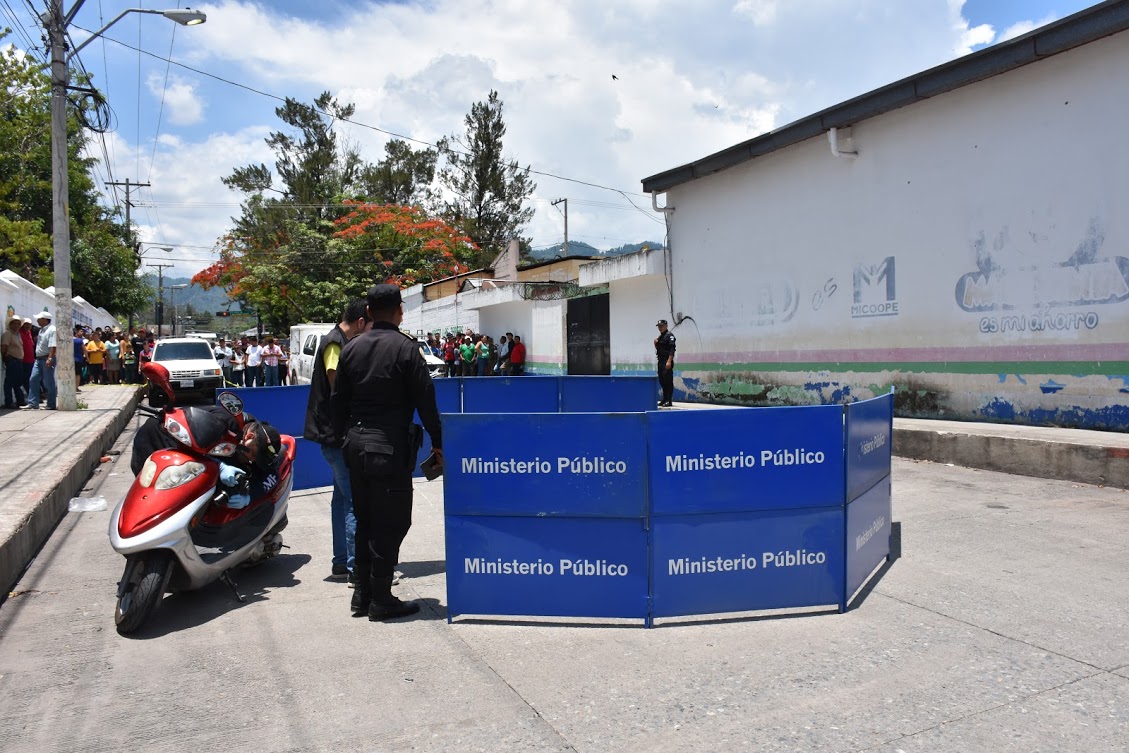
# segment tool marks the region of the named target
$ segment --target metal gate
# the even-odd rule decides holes
[[[611,375],[609,294],[605,294],[569,299],[567,303],[567,374],[572,375]]]

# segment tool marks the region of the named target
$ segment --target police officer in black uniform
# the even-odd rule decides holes
[[[350,340],[342,350],[331,397],[331,415],[335,434],[344,440],[343,449],[349,470],[356,521],[355,562],[356,585],[350,608],[355,616],[366,614],[372,622],[419,612],[418,603],[401,601],[390,593],[401,544],[411,525],[413,471],[423,431],[411,421],[417,409],[438,458],[442,458],[441,428],[432,380],[415,339],[397,329],[403,319],[401,294],[397,285],[381,284],[367,291],[368,316],[373,329]]]
[[[659,335],[655,338],[654,343],[656,349],[658,378],[662,392],[662,399],[659,404],[660,407],[669,407],[673,405],[673,362],[676,346],[676,338],[668,329],[668,322],[664,319],[659,319],[656,325],[659,330]]]

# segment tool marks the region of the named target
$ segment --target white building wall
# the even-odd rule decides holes
[[[538,374],[559,374],[567,372],[567,339],[566,326],[567,300],[533,301],[531,309],[531,324],[528,336],[515,330],[515,334],[521,335],[527,349],[527,370]]]
[[[1129,427],[1122,389],[1129,386],[1129,157],[1123,126],[1129,120],[1129,33],[1123,33],[854,125],[857,160],[832,156],[826,137],[812,139],[670,190],[666,203],[677,208],[671,219],[673,311],[693,318],[677,325],[679,389],[691,397],[735,401],[825,402],[864,396],[896,385],[901,413]]]
[[[653,342],[658,333],[656,322],[660,319],[673,320],[670,309],[666,276],[650,275],[612,281],[609,287],[610,339],[613,374],[655,374],[656,358]],[[677,343],[679,351],[683,346],[680,338]]]

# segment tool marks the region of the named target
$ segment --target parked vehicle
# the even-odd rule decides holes
[[[159,608],[166,591],[198,590],[216,580],[223,580],[242,601],[230,571],[237,566],[255,564],[276,555],[282,547],[281,531],[286,527],[288,498],[293,485],[294,438],[283,434],[275,483],[260,496],[239,510],[227,507],[230,490],[220,482],[220,460],[236,454],[241,438],[233,434],[224,419],[204,407],[177,408],[168,370],[159,364],[143,364],[142,373],[167,394],[167,406],[159,410],[142,405],[138,409],[157,418],[165,432],[177,441],[177,447],[151,453],[124,499],[115,507],[109,526],[110,545],[127,559],[118,589],[115,622],[120,634],[136,631]],[[224,391],[218,401],[243,426],[243,403],[234,393]]]
[[[309,384],[312,379],[314,359],[321,337],[331,331],[336,324],[330,323],[305,323],[292,326],[290,330],[291,353],[290,358],[290,385]]]
[[[426,340],[417,338],[421,354],[427,364],[430,374],[433,379],[446,376],[446,367],[444,361],[432,353],[427,345]]]
[[[164,338],[155,343],[152,362],[160,364],[167,369],[171,383],[175,386],[182,400],[193,396],[213,403],[218,388],[223,384],[222,372],[216,361],[211,345],[204,339],[196,337]],[[151,383],[148,392],[150,406],[157,407],[163,402],[165,395],[159,387]]]

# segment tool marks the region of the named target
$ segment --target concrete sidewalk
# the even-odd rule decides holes
[[[6,594],[67,511],[69,499],[78,496],[103,456],[126,426],[143,394],[142,388],[133,386],[87,386],[77,396],[88,407],[75,412],[36,410],[0,410],[0,590],[0,595]]]
[[[89,407],[76,413],[53,411],[0,411],[0,596],[5,595],[66,512],[68,499],[79,494],[103,454],[129,422],[143,394],[139,388],[87,386],[79,396]],[[996,471],[1129,489],[1129,435],[1119,433],[989,424],[895,418],[893,453],[898,456]],[[675,409],[722,409],[726,407],[676,402]]]

